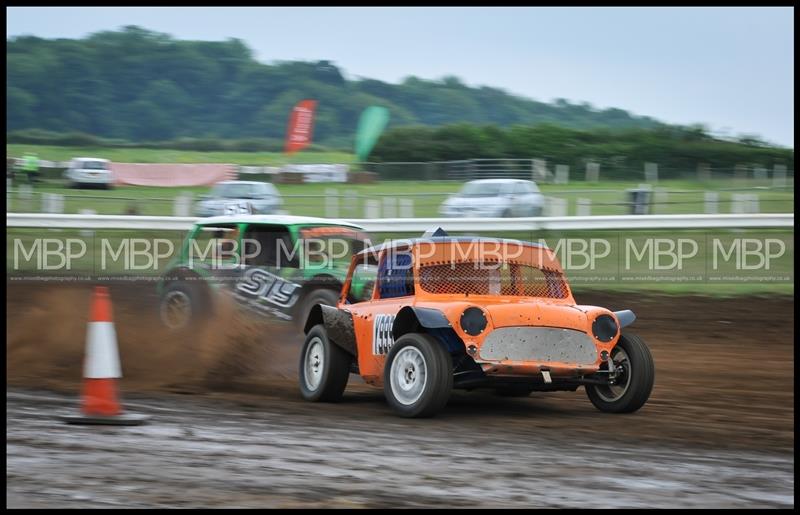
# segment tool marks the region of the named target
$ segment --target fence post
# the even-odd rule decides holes
[[[704,194],[704,200],[705,210],[704,210],[706,214],[718,214],[719,193],[714,191],[706,191]]]
[[[644,165],[645,182],[650,183],[658,183],[658,167],[657,163],[646,162]]]
[[[663,213],[667,208],[666,204],[668,201],[668,190],[661,188],[655,188],[653,194],[653,203],[654,213],[659,214]]]
[[[414,218],[414,202],[413,198],[399,198],[399,218]]]
[[[31,186],[27,184],[23,184],[19,186],[19,198],[22,200],[31,200],[33,195],[32,194],[33,191]]]
[[[732,193],[731,198],[731,213],[740,214],[745,212],[744,199],[744,194]]]
[[[576,201],[576,216],[591,216],[591,199],[583,198],[578,198]]]
[[[98,213],[94,210],[90,209],[80,209],[78,214],[85,215],[94,215]],[[84,237],[90,237],[94,235],[94,231],[92,230],[91,230],[84,229],[79,231],[80,235]]]
[[[588,162],[586,165],[586,174],[585,178],[586,182],[597,182],[599,179],[599,164],[595,162]]]
[[[748,213],[759,213],[760,208],[759,205],[759,197],[757,193],[752,193],[748,195]]]
[[[345,193],[345,206],[349,214],[356,218],[358,211],[358,196],[356,190],[348,189]]]
[[[48,213],[64,214],[64,195],[54,193],[50,194],[49,207]]]
[[[330,188],[326,188],[325,191],[326,198],[325,201],[325,216],[328,218],[338,218],[338,190]]]
[[[786,173],[787,169],[786,165],[774,165],[773,170],[773,187],[782,187],[786,186]]]
[[[556,165],[555,170],[555,184],[568,184],[569,180],[569,165]]]
[[[381,217],[380,208],[381,207],[379,201],[374,199],[365,199],[365,212],[364,219],[377,219]]]
[[[567,216],[567,203],[566,199],[555,197],[545,197],[546,202],[545,207],[546,216],[562,217]]]
[[[173,206],[173,212],[174,216],[186,217],[191,215],[192,194],[183,192],[175,198]]]
[[[63,214],[64,206],[64,196],[59,194],[51,193],[42,193],[42,212],[46,213]]]
[[[397,218],[397,199],[393,197],[388,197],[383,197],[383,214],[384,218]]]
[[[543,181],[547,179],[548,174],[547,169],[546,160],[538,159],[533,159],[532,162],[533,173],[532,180],[539,180]]]

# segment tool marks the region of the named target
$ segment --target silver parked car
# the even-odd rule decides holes
[[[196,215],[202,217],[250,213],[257,214],[274,214],[281,208],[283,201],[277,189],[270,183],[251,181],[224,181],[216,184],[212,189],[209,195],[202,196],[195,209]]]
[[[112,187],[113,179],[109,160],[97,158],[75,158],[70,161],[68,169],[64,171],[64,176],[70,187],[97,186],[108,189]]]
[[[461,191],[444,202],[440,209],[440,214],[446,217],[517,217],[542,216],[544,204],[544,198],[538,187],[533,181],[514,179],[484,179],[471,181],[465,184]]]

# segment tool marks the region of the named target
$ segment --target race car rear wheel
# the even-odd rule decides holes
[[[311,401],[336,402],[340,400],[345,389],[349,376],[352,357],[344,350],[330,340],[323,325],[318,323],[308,333],[302,350],[299,369],[299,379],[301,394],[307,400]]]
[[[642,339],[632,333],[627,333],[620,336],[620,340],[611,352],[611,358],[618,370],[617,376],[613,384],[603,385],[586,385],[586,392],[593,405],[603,412],[614,413],[628,413],[636,411],[643,406],[648,399],[654,383],[654,364],[650,351]]]
[[[200,285],[178,280],[171,283],[167,286],[161,298],[159,305],[160,318],[165,326],[173,330],[183,330],[208,316],[210,309],[210,304],[207,291]]]
[[[384,369],[384,390],[387,401],[394,411],[404,417],[431,417],[444,408],[451,394],[453,383],[452,357],[431,335],[416,333],[408,333],[397,340],[388,353]]]

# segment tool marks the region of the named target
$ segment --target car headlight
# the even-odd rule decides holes
[[[597,317],[592,324],[592,331],[595,338],[603,342],[609,342],[617,335],[619,328],[615,320],[612,316],[603,314]]]
[[[476,336],[482,333],[485,329],[488,323],[486,316],[482,309],[472,306],[474,307],[468,307],[462,314],[460,320],[460,325],[466,334],[472,336]]]

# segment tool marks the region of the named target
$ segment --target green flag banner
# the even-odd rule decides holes
[[[359,162],[365,162],[370,153],[389,121],[389,109],[379,106],[370,106],[364,110],[360,118],[357,130],[355,142],[355,152]]]

